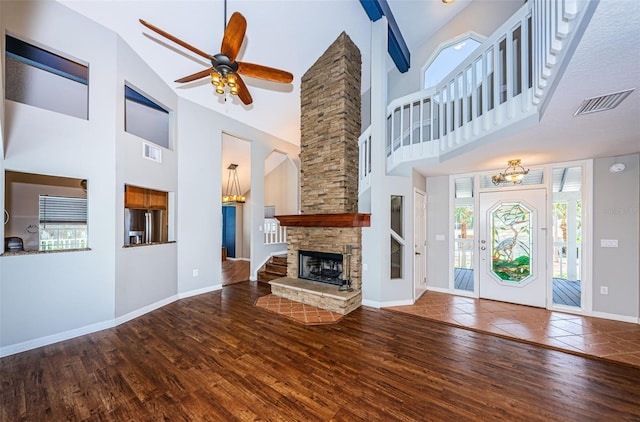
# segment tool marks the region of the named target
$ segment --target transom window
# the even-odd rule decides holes
[[[475,39],[469,34],[451,41],[443,46],[428,64],[425,69],[424,74],[424,80],[423,89],[434,87],[440,82],[453,70],[467,58],[477,47],[481,45],[481,42]]]

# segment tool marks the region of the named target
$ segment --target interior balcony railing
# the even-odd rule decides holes
[[[513,130],[537,123],[544,109],[546,101],[567,63],[597,4],[597,0],[587,2],[575,0],[532,0],[526,3],[473,53],[434,88],[419,91],[392,101],[387,108],[385,153],[387,160],[386,174],[409,174],[410,168],[422,161],[444,161],[449,153],[463,147],[473,148],[473,143],[490,136],[500,136],[500,132]],[[360,192],[370,187],[372,135],[368,129],[360,136]]]
[[[264,245],[287,244],[287,238],[286,227],[281,226],[278,220],[274,218],[264,218]]]

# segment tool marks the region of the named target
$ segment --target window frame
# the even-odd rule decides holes
[[[469,39],[471,39],[481,44],[488,38],[473,31],[468,31],[452,39],[443,42],[439,44],[431,55],[421,68],[420,90],[424,90],[434,88],[442,81],[440,81],[435,85],[431,87],[425,87],[426,79],[425,73],[443,50],[461,43]]]

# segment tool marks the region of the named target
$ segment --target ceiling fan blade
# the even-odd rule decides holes
[[[172,35],[161,29],[147,22],[142,19],[139,19],[139,22],[148,28],[157,33],[181,46],[207,59],[211,60],[213,56],[201,50],[196,48]]]
[[[242,44],[246,30],[247,24],[246,20],[243,15],[238,12],[234,12],[229,21],[225,30],[221,46],[221,54],[227,56],[231,62],[234,62]]]
[[[289,72],[269,67],[251,63],[243,62],[237,62],[238,66],[238,73],[251,77],[275,82],[290,83],[293,79],[293,75]]]
[[[192,74],[179,79],[175,80],[175,82],[180,83],[184,83],[193,81],[206,77],[210,76],[211,72],[213,71],[213,67],[209,68]]]
[[[237,76],[238,92],[238,96],[245,105],[250,105],[253,101],[251,94],[249,92],[248,88],[244,82],[240,75],[235,75]]]

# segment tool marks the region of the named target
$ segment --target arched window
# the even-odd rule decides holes
[[[468,57],[477,47],[481,45],[481,37],[476,34],[468,33],[442,44],[427,63],[424,69],[423,82],[423,88],[427,89],[435,86],[445,78],[448,74]]]

